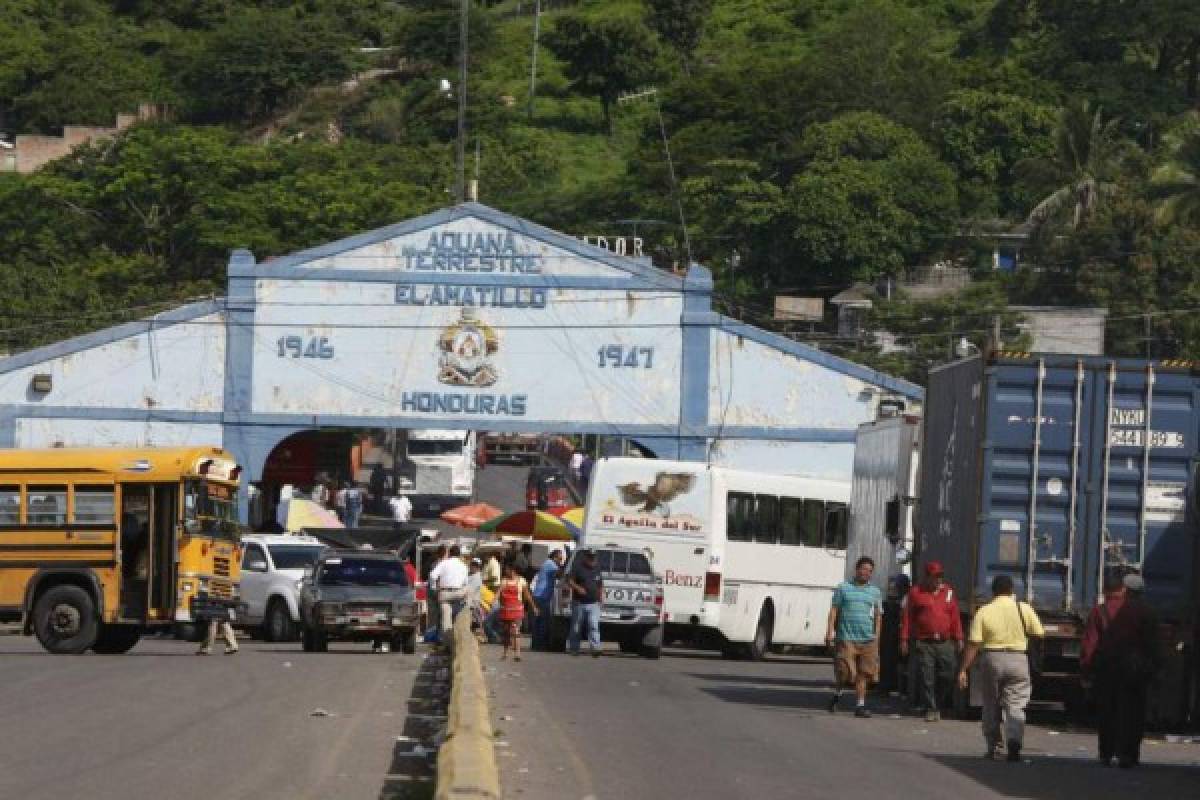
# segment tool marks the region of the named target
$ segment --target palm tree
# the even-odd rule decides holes
[[[1156,219],[1162,223],[1200,224],[1200,115],[1193,114],[1180,131],[1167,138],[1166,160],[1154,171],[1151,181],[1150,194],[1157,200]]]
[[[1026,160],[1017,164],[1028,180],[1056,187],[1029,213],[1028,223],[1037,228],[1070,212],[1070,227],[1077,228],[1084,224],[1101,202],[1115,194],[1117,187],[1116,179],[1121,160],[1122,142],[1118,135],[1116,119],[1104,120],[1100,107],[1093,110],[1088,100],[1068,104],[1060,114],[1055,139],[1055,152],[1052,157]]]

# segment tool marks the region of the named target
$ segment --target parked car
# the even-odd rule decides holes
[[[528,510],[549,510],[563,508],[569,508],[574,505],[562,469],[554,466],[536,466],[529,470],[526,483],[526,504]]]
[[[663,589],[661,580],[655,573],[649,556],[644,551],[617,547],[594,548],[602,578],[604,597],[601,607],[600,633],[602,641],[616,641],[623,653],[637,653],[656,660],[661,654],[663,635],[662,611]],[[565,581],[581,551],[577,550],[572,553],[564,567],[553,602],[550,626],[550,649],[561,651],[565,649],[571,617],[572,591]]]
[[[327,547],[317,539],[309,536],[282,534],[252,534],[242,538],[241,593],[245,608],[244,617],[239,620],[243,627],[259,633],[267,642],[294,641],[299,635],[301,618],[299,596],[302,581],[306,568],[312,566]]]
[[[304,650],[310,652],[325,652],[330,640],[386,643],[404,653],[415,653],[418,619],[418,608],[414,589],[406,577],[401,559],[396,554],[359,550],[327,550],[304,578],[301,594],[303,625],[302,641]]]

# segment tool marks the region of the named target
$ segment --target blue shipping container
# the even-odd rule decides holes
[[[1020,596],[1049,618],[1081,619],[1096,601],[1105,569],[1123,567],[1142,571],[1147,597],[1165,620],[1186,631],[1192,618],[1196,553],[1196,480],[1200,381],[1190,364],[1063,355],[999,356],[969,359],[932,371],[927,395],[917,546],[918,562],[943,561],[949,578],[972,608],[987,600],[992,577],[1010,574]]]

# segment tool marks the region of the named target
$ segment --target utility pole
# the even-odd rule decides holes
[[[533,32],[530,89],[528,107],[528,116],[531,121],[534,115],[534,103],[536,87],[537,60],[539,44],[540,22],[540,8],[541,0],[536,0],[534,16],[535,16]]]
[[[469,0],[460,0],[460,23],[459,27],[460,45],[460,72],[458,92],[458,120],[456,150],[456,168],[455,201],[459,204],[464,203],[466,190],[465,171],[466,107],[467,92],[469,16]]]
[[[639,92],[625,95],[618,98],[618,104],[635,101],[645,98],[651,98],[654,103],[668,167],[672,193],[675,203],[684,241],[687,264],[685,269],[690,267],[693,262],[692,250],[690,244],[690,238],[687,228],[679,189],[674,168],[664,121],[658,97],[658,89],[650,88]]]

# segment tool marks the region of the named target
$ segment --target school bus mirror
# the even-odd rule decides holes
[[[31,382],[31,387],[33,391],[41,393],[47,393],[51,391],[53,386],[52,375],[47,373],[38,373],[33,375]]]

